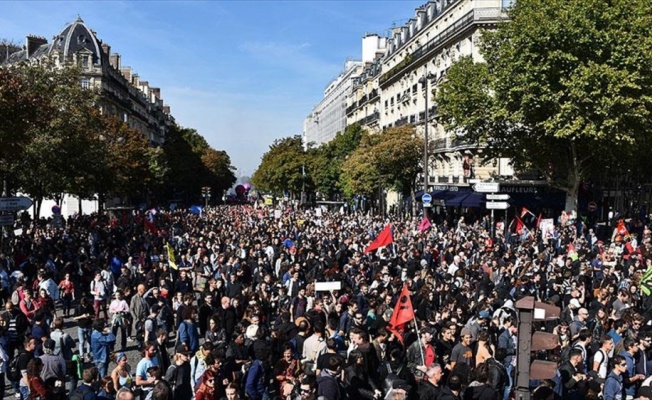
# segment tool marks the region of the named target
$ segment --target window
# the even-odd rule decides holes
[[[82,67],[87,68],[88,68],[89,64],[89,57],[87,56],[82,56]]]
[[[90,89],[91,85],[90,79],[84,78],[85,79],[81,79],[81,87],[84,89]]]

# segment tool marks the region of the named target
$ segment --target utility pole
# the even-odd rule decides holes
[[[423,77],[418,80],[424,86],[425,90],[424,99],[425,97],[425,110],[424,133],[423,169],[423,176],[424,180],[423,185],[423,192],[424,194],[428,193],[428,182],[429,176],[428,172],[429,146],[429,134],[428,130],[429,120],[429,111],[428,107],[429,91],[429,81],[435,77],[426,70]],[[424,217],[428,219],[428,206],[423,202],[423,209]]]
[[[207,186],[203,186],[201,190],[202,190],[202,197],[204,197],[205,201],[205,207],[208,207],[209,200],[211,196],[211,188]]]

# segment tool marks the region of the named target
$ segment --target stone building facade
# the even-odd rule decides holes
[[[387,48],[383,55],[365,66],[361,74],[354,81],[352,93],[347,102],[347,125],[359,123],[373,131],[409,124],[416,126],[418,132],[423,134],[427,123],[431,153],[429,159],[429,187],[453,184],[465,185],[472,179],[484,180],[514,175],[507,159],[493,160],[487,163],[482,158],[482,149],[445,130],[438,120],[437,106],[434,102],[433,90],[444,80],[447,71],[453,62],[463,56],[470,56],[476,61],[483,61],[478,49],[481,29],[490,29],[508,17],[502,0],[431,0],[416,9],[414,17],[402,26],[393,28],[387,42]]]
[[[111,53],[111,47],[99,39],[94,31],[85,24],[80,17],[74,22],[68,25],[49,42],[46,38],[32,35],[27,36],[24,48],[5,46],[3,55],[0,60],[4,64],[13,64],[21,62],[38,62],[48,58],[57,68],[76,64],[80,69],[82,87],[100,89],[101,98],[99,106],[103,114],[115,116],[143,134],[153,147],[163,145],[167,133],[174,120],[170,113],[170,107],[164,104],[160,88],[152,86],[134,73],[130,67],[122,66],[120,54]]]

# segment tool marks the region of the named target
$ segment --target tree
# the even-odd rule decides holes
[[[552,185],[567,192],[567,209],[576,209],[579,183],[603,170],[605,165],[622,165],[636,159],[635,155],[647,150],[652,121],[652,14],[648,0],[606,2],[594,0],[552,0],[544,2],[533,0],[518,0],[510,12],[511,22],[502,24],[493,32],[484,32],[480,50],[486,60],[486,66],[474,64],[468,59],[462,59],[452,66],[436,97],[441,117],[448,128],[467,134],[469,139],[487,145],[489,156],[510,157],[517,170],[535,169]]]
[[[282,194],[287,190],[295,198],[303,189],[304,185],[307,181],[304,176],[304,171],[307,159],[303,148],[301,135],[293,136],[275,140],[268,151],[262,157],[261,163],[252,176],[252,184],[258,189],[262,191],[277,194]]]
[[[339,132],[332,141],[322,144],[318,149],[309,148],[308,152],[307,171],[314,186],[316,191],[322,194],[325,198],[330,199],[337,193],[342,191],[340,184],[340,176],[343,163],[355,149],[359,146],[363,133],[362,127],[358,124],[354,124],[347,127],[344,132]]]
[[[417,177],[423,169],[421,164],[423,155],[424,141],[416,135],[413,125],[404,125],[404,126],[387,129],[380,134],[378,142],[373,148],[374,162],[379,173],[383,179],[384,183],[404,195],[410,194],[414,195],[414,190],[416,186]]]
[[[59,203],[64,192],[68,191],[84,176],[86,166],[94,164],[97,155],[92,152],[94,138],[88,133],[89,121],[93,121],[94,108],[97,92],[90,90],[85,90],[79,84],[79,74],[75,68],[63,69],[53,69],[47,62],[37,66],[25,65],[9,69],[20,79],[30,83],[22,86],[26,92],[23,96],[39,99],[36,104],[29,105],[20,116],[29,118],[25,124],[24,137],[14,141],[8,139],[9,147],[15,149],[21,156],[14,161],[7,162],[16,187],[31,195],[39,210],[41,201],[45,198],[53,198]],[[20,126],[22,122],[16,120],[19,116],[15,115],[11,124]],[[30,108],[39,107],[35,111]]]
[[[203,152],[201,159],[209,177],[208,185],[213,188],[213,196],[218,199],[221,199],[224,192],[230,188],[237,181],[234,172],[234,168],[231,164],[230,156],[224,151],[220,151],[210,148],[206,148]]]

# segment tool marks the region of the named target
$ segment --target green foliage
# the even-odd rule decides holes
[[[400,127],[390,128],[381,133],[378,143],[371,148],[375,165],[386,186],[391,187],[400,193],[407,195],[413,192],[418,174],[422,171],[421,161],[423,156],[424,145],[424,141],[416,135],[413,125],[405,125]]]
[[[163,147],[168,170],[167,178],[169,194],[181,195],[183,200],[189,201],[198,199],[203,186],[211,186],[214,198],[221,199],[221,193],[231,187],[236,180],[230,158],[226,152],[216,150],[210,147],[206,141],[195,129],[179,127],[173,124]]]
[[[260,191],[281,195],[286,190],[295,195],[299,194],[302,190],[305,180],[303,172],[307,159],[302,144],[302,139],[300,135],[275,140],[268,151],[263,155],[261,163],[252,176],[252,184]]]
[[[606,2],[594,0],[552,0],[544,2],[533,0],[518,0],[511,12],[511,22],[500,25],[496,31],[484,33],[481,51],[487,63],[485,68],[464,58],[449,69],[448,80],[437,94],[440,113],[449,128],[466,132],[472,139],[489,145],[489,154],[513,158],[516,169],[535,169],[554,185],[567,191],[569,198],[568,205],[575,203],[580,182],[603,171],[605,165],[622,165],[647,150],[652,119],[652,13],[649,2],[644,0]]]
[[[194,130],[174,127],[165,148],[153,148],[142,134],[116,118],[102,115],[96,107],[99,97],[97,91],[81,88],[79,71],[74,68],[57,68],[46,60],[37,65],[21,64],[0,68],[0,177],[8,182],[10,191],[20,190],[30,195],[37,204],[44,198],[60,199],[64,191],[86,199],[97,194],[103,199],[108,195],[146,201],[152,194],[165,192],[166,181],[188,187],[198,193],[202,185],[212,184],[215,190],[224,190],[231,186],[235,179],[228,154],[210,148],[205,139]]]
[[[343,163],[349,156],[359,145],[363,134],[363,130],[359,124],[354,124],[346,128],[344,132],[339,132],[332,141],[322,144],[318,149],[310,149],[308,152],[307,171],[314,186],[316,191],[320,193],[327,199],[331,199],[337,193],[342,191],[340,184],[340,176]]]

